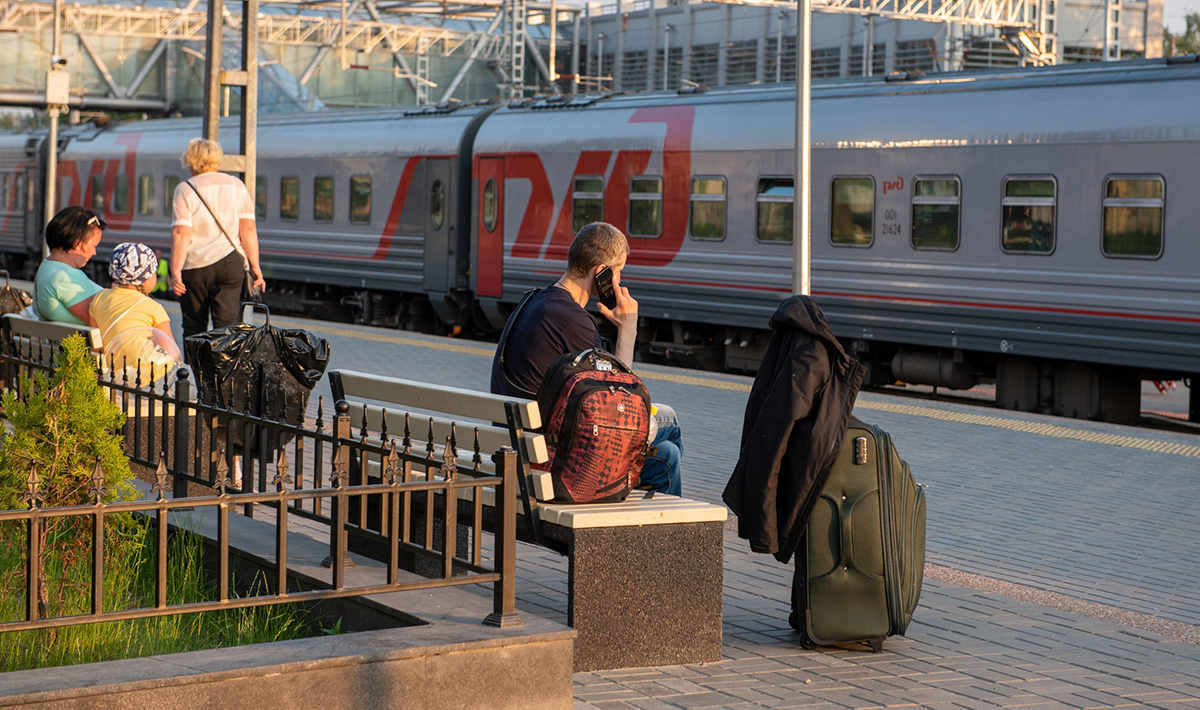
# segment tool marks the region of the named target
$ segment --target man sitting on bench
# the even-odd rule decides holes
[[[567,271],[557,282],[534,293],[512,317],[517,319],[509,325],[496,350],[491,373],[491,391],[496,394],[534,399],[550,364],[562,354],[602,347],[595,321],[585,309],[590,299],[600,297],[595,276],[608,269],[616,301],[615,309],[598,303],[600,313],[617,327],[616,356],[628,365],[632,363],[637,330],[638,304],[620,284],[620,275],[629,254],[628,242],[622,232],[608,223],[594,222],[581,229],[569,247]],[[681,495],[680,463],[682,447],[678,422],[671,408],[656,404],[658,429],[653,441],[658,453],[646,457],[641,476],[642,486],[675,496]]]

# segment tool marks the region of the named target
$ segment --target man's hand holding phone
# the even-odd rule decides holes
[[[626,328],[636,329],[638,306],[637,301],[630,296],[628,289],[619,285],[619,278],[614,271],[607,266],[603,266],[596,274],[594,278],[598,301],[598,307],[601,314],[616,325],[619,331]]]

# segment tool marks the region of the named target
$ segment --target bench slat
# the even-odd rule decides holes
[[[434,440],[440,452],[451,432],[451,423],[456,424],[455,433],[458,451],[470,451],[474,443],[474,430],[478,427],[480,448],[485,459],[490,459],[490,455],[503,446],[511,446],[511,437],[507,427],[498,427],[490,424],[433,417]],[[376,437],[381,433],[384,409],[386,408],[389,440],[403,437],[404,417],[405,411],[395,406],[389,407],[367,404],[366,409],[368,430],[371,435]],[[523,454],[532,462],[541,463],[548,461],[548,452],[544,438],[541,434],[527,433],[522,437]],[[423,447],[428,439],[430,427],[430,417],[423,414],[411,414],[410,419],[410,434],[414,442],[414,447]],[[351,425],[357,428],[362,424],[363,402],[350,402]]]
[[[99,330],[90,326],[48,321],[29,319],[16,314],[7,314],[3,316],[6,320],[9,328],[16,335],[58,342],[75,333],[83,335],[90,348],[98,351],[102,346]]]
[[[451,387],[442,386],[345,370],[330,372],[331,380],[340,380],[342,395],[348,399],[360,399],[384,402],[401,402],[409,407],[480,419],[495,422],[506,422],[504,404],[515,401],[519,405],[522,424],[527,428],[537,428],[541,426],[540,414],[535,401]]]

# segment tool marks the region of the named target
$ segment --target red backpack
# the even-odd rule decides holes
[[[549,463],[538,467],[551,472],[556,501],[576,503],[619,502],[639,483],[644,457],[648,450],[648,434],[651,415],[649,394],[640,379],[615,356],[598,349],[560,355],[550,366],[536,397],[544,424],[543,432],[553,449]]]

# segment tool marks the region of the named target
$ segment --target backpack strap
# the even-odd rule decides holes
[[[536,399],[537,394],[515,383],[511,377],[506,366],[506,352],[508,345],[508,337],[513,325],[517,320],[527,302],[536,294],[543,290],[539,287],[527,290],[507,321],[501,334],[500,341],[503,346],[498,358],[498,365],[505,382],[510,388],[528,399]]]

